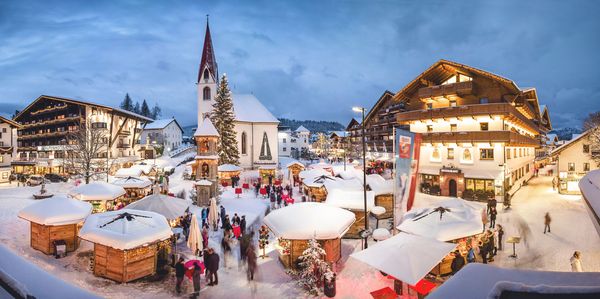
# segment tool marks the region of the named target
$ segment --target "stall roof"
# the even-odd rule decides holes
[[[366,177],[367,181],[367,183],[371,189],[375,194],[375,195],[388,194],[392,194],[394,189],[393,180],[385,180],[381,175],[377,174],[371,174]]]
[[[92,206],[90,203],[84,202],[68,197],[65,195],[55,195],[55,196],[36,202],[22,209],[18,214],[19,217],[32,222],[44,225],[58,225],[75,224],[83,221],[92,211]]]
[[[221,172],[234,172],[241,171],[244,170],[240,167],[236,165],[230,164],[223,164],[218,166],[218,171]]]
[[[123,209],[119,210],[89,215],[79,233],[80,238],[91,242],[100,244],[122,250],[131,249],[140,246],[158,241],[164,240],[172,236],[172,231],[165,217],[154,212],[129,209]]]
[[[306,182],[311,181],[311,183],[315,179],[321,176],[328,176],[332,175],[328,172],[322,169],[307,169],[309,170],[304,170],[299,173],[299,177],[303,180],[306,180]]]
[[[335,189],[328,189],[328,192],[325,204],[334,206],[346,209],[359,210],[364,210],[364,195],[363,190],[350,190],[337,188]],[[367,191],[367,209],[369,212],[374,205],[374,193],[371,191]]]
[[[112,182],[112,184],[125,188],[144,188],[148,187],[152,185],[152,183],[149,179],[140,177],[125,177],[117,179],[116,180]]]
[[[139,177],[143,175],[143,170],[139,168],[133,167],[129,167],[131,168],[121,168],[117,170],[114,176],[118,178],[135,177]]]
[[[356,178],[346,179],[342,179],[335,177],[331,179],[326,179],[322,180],[325,187],[328,191],[336,189],[341,189],[351,191],[363,191],[364,187],[363,186],[362,181]]]
[[[75,188],[71,190],[70,195],[75,198],[79,200],[86,201],[103,201],[112,200],[118,198],[126,193],[123,187],[107,183],[103,181],[95,181],[88,184],[82,184]]]
[[[284,167],[288,168],[294,165],[297,165],[303,167],[301,168],[305,168],[305,165],[302,163],[298,161],[295,160],[290,162]]]
[[[126,208],[136,210],[149,211],[157,213],[162,215],[170,220],[176,219],[181,216],[183,216],[185,212],[189,207],[191,203],[183,199],[178,198],[161,194],[151,194],[141,199],[126,206]]]
[[[301,240],[306,240],[314,238],[320,240],[340,238],[355,221],[355,216],[352,212],[336,207],[319,203],[310,203],[298,203],[279,209],[273,211],[264,217],[264,222],[276,236],[286,239]]]
[[[456,244],[443,242],[428,238],[405,233],[400,233],[386,240],[381,241],[369,246],[369,248],[349,255],[356,259],[411,285],[415,285],[428,273],[448,254],[455,249]]]

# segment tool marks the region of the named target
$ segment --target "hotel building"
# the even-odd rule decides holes
[[[17,130],[20,126],[19,124],[9,119],[0,116],[0,183],[10,182],[11,166],[12,161],[16,156]]]

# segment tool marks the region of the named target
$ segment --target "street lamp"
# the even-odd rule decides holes
[[[367,239],[368,241],[368,216],[367,207],[366,172],[366,147],[365,124],[365,108],[361,107],[352,107],[352,111],[361,113],[362,117],[361,127],[362,133],[362,146],[363,168],[363,185],[364,207],[364,217],[365,221],[364,236],[364,249],[368,249]]]

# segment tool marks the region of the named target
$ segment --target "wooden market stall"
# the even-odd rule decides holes
[[[101,181],[95,181],[88,184],[82,184],[71,190],[70,195],[76,199],[89,202],[93,205],[93,213],[108,211],[116,209],[118,203],[123,200],[126,193],[125,188]]]
[[[360,232],[364,230],[366,221],[364,209],[364,192],[361,190],[352,190],[337,188],[329,188],[325,204],[345,209],[351,212],[355,215],[355,222],[350,227],[343,237],[348,238],[361,239]],[[367,217],[374,204],[374,195],[372,191],[367,191]]]
[[[93,267],[94,275],[107,278],[119,282],[127,282],[155,274],[162,267],[167,264],[171,248],[172,231],[165,217],[153,212],[128,209],[95,214],[88,217],[80,232],[80,238],[94,244]]]
[[[152,182],[148,179],[144,177],[122,177],[124,178],[119,178],[112,182],[112,184],[124,188],[125,192],[126,192],[124,200],[125,198],[126,203],[130,203],[140,199],[152,193]]]
[[[277,167],[274,165],[263,165],[258,168],[259,172],[259,176],[261,179],[262,184],[268,184],[269,182],[269,177],[271,177],[273,184],[277,178]]]
[[[189,201],[179,198],[162,194],[151,194],[142,199],[130,204],[125,208],[130,209],[154,212],[164,216],[173,226],[178,218],[184,215],[186,210],[190,207],[191,203]]]
[[[54,241],[63,242],[66,247],[66,252],[74,251],[78,248],[79,242],[78,237],[79,227],[84,220],[92,212],[92,204],[83,202],[61,195],[56,196],[36,202],[26,207],[19,212],[18,216],[26,220],[30,221],[30,244],[32,248],[40,251],[46,254],[56,254],[55,250]]]
[[[376,216],[377,219],[385,219],[393,217],[393,180],[385,180],[381,175],[377,174],[371,174],[367,176],[367,184],[369,188],[374,194],[374,201],[375,205],[385,208],[385,213]]]
[[[230,186],[232,185],[232,177],[238,177],[239,179],[240,174],[243,169],[237,165],[229,164],[218,165],[218,175],[219,181],[221,184],[225,183]]]
[[[324,182],[327,180],[334,180],[336,179],[327,172],[321,169],[302,170],[299,174],[302,184],[302,189],[305,196],[307,196],[309,201],[321,202],[325,200],[327,195],[327,191]]]
[[[292,182],[292,186],[296,186],[300,184],[301,180],[299,175],[301,171],[305,170],[305,165],[297,161],[294,161],[287,164],[286,167],[288,170],[288,176],[291,182]]]
[[[348,211],[332,206],[316,203],[298,203],[271,212],[264,219],[264,223],[275,235],[279,240],[276,246],[279,252],[279,259],[286,268],[296,268],[298,258],[308,246],[308,241],[313,238],[317,240],[325,251],[325,261],[335,263],[341,258],[341,238],[346,232],[355,220],[354,214]]]

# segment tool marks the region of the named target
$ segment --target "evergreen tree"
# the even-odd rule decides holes
[[[123,101],[121,102],[120,107],[122,109],[129,111],[133,111],[134,107],[133,102],[128,93],[126,93],[126,95]]]
[[[151,111],[151,118],[155,120],[158,119],[161,115],[161,109],[156,102],[155,104]]]
[[[142,115],[146,117],[151,117],[151,113],[148,105],[145,99],[144,99],[141,106],[140,113]]]
[[[223,73],[215,98],[215,102],[213,105],[213,112],[211,115],[211,120],[220,135],[218,144],[219,164],[230,164],[239,165],[239,154],[234,123],[235,119],[234,112],[233,103],[226,75]]]
[[[136,102],[134,106],[132,111],[135,113],[140,114],[141,114],[141,110],[139,102],[136,101]]]
[[[323,281],[323,278],[328,279],[332,278],[333,274],[328,264],[324,260],[326,253],[321,247],[317,240],[314,238],[309,241],[308,248],[304,250],[302,254],[299,258],[299,267],[300,269],[297,275],[299,279],[298,284],[305,288],[311,295],[318,296],[320,291],[320,287]]]

